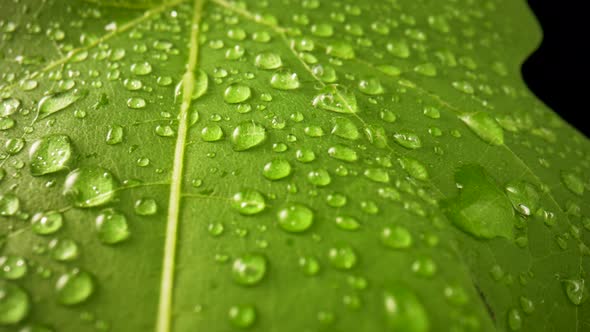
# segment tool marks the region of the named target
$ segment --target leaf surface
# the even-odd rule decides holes
[[[158,331],[222,331],[246,329],[261,331],[584,331],[590,328],[587,279],[588,259],[590,142],[534,98],[520,78],[520,64],[539,42],[540,31],[524,1],[317,1],[140,1],[22,0],[0,2],[0,331]]]

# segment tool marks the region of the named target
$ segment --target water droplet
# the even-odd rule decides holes
[[[0,101],[0,117],[6,117],[11,115],[19,111],[21,105],[21,101],[15,98],[9,98]]]
[[[232,104],[241,103],[247,100],[251,97],[251,88],[245,85],[237,83],[235,83],[228,86],[225,90],[224,94],[224,98],[225,102]]]
[[[130,232],[125,215],[112,209],[108,209],[101,212],[96,219],[95,224],[99,240],[103,243],[108,244],[114,244],[122,242],[129,238]]]
[[[440,118],[440,112],[437,108],[430,106],[424,108],[423,113],[426,116],[433,119],[437,119]]]
[[[428,179],[429,175],[427,170],[425,166],[420,162],[412,158],[406,157],[401,157],[399,160],[401,166],[409,175],[418,180],[424,181]]]
[[[335,224],[341,229],[349,231],[354,231],[360,228],[360,223],[354,217],[348,216],[337,216],[335,220]]]
[[[49,244],[50,253],[52,258],[58,261],[69,261],[73,260],[77,258],[79,254],[79,249],[77,243],[70,239],[53,239]]]
[[[106,143],[109,145],[113,145],[121,143],[123,139],[124,134],[123,127],[119,125],[111,125],[113,126],[109,126],[106,137]]]
[[[83,97],[87,95],[87,90],[82,90],[75,89],[69,91],[52,94],[44,97],[39,101],[38,106],[38,111],[41,118],[46,117],[54,113],[62,110],[66,108],[74,103]]]
[[[435,77],[437,74],[437,69],[435,65],[431,63],[424,63],[426,64],[417,65],[414,69],[415,72],[424,76],[431,77]]]
[[[359,111],[357,104],[356,97],[340,85],[331,85],[323,88],[319,94],[315,96],[312,102],[313,106],[325,110],[340,113],[356,113]]]
[[[20,205],[20,201],[17,197],[12,194],[6,194],[4,195],[0,195],[0,216],[13,216],[18,212]]]
[[[386,169],[378,168],[369,168],[364,171],[364,176],[371,180],[375,182],[382,183],[389,183],[390,179],[389,174]]]
[[[293,72],[284,70],[273,74],[270,80],[270,84],[273,88],[281,90],[292,90],[297,89],[300,85],[299,79],[297,74]]]
[[[52,234],[58,231],[62,226],[63,222],[63,218],[62,214],[56,211],[49,211],[45,212],[36,213],[31,220],[33,233],[34,232],[39,235],[45,235]]]
[[[525,181],[512,181],[505,186],[505,191],[514,208],[523,215],[528,216],[537,210],[540,197],[539,193],[535,187],[531,184]]]
[[[95,288],[93,279],[89,273],[78,270],[72,270],[74,271],[62,274],[58,279],[55,287],[58,301],[62,304],[67,306],[79,304],[87,300],[92,294]]]
[[[133,74],[141,76],[150,74],[152,71],[152,67],[150,63],[148,62],[141,62],[139,63],[135,63],[131,65],[130,69]]]
[[[145,107],[147,104],[145,99],[138,97],[132,97],[127,100],[127,106],[132,109],[140,109],[145,108]]]
[[[224,133],[222,129],[219,125],[215,124],[211,124],[213,125],[208,125],[204,127],[201,131],[201,137],[203,141],[208,142],[213,142],[218,141],[222,139],[224,135]]]
[[[31,306],[29,296],[20,286],[0,280],[0,326],[12,325],[17,324],[27,317]]]
[[[458,228],[475,237],[483,239],[490,239],[496,237],[512,238],[513,228],[515,221],[514,211],[511,203],[497,185],[493,178],[480,165],[467,165],[459,168],[455,174],[455,180],[459,189],[459,193],[455,198],[443,201],[441,205],[446,215]]]
[[[25,276],[27,272],[28,268],[27,263],[23,257],[12,255],[5,256],[0,256],[0,276],[7,280],[16,280],[21,278]]]
[[[488,113],[482,112],[475,112],[471,113],[466,113],[460,116],[460,119],[479,137],[486,142],[492,145],[504,145],[504,135],[502,127],[497,123],[495,119],[491,117]]]
[[[271,52],[262,52],[264,53],[259,53],[255,58],[255,66],[262,69],[266,69],[268,70],[272,69],[276,69],[282,66],[282,62],[281,58],[278,54]]]
[[[360,80],[358,86],[360,91],[365,94],[373,96],[375,95],[379,95],[384,93],[384,89],[380,81],[376,78],[370,78],[366,79]]]
[[[267,266],[267,261],[265,257],[259,254],[246,254],[234,260],[232,267],[232,274],[233,280],[239,284],[247,286],[255,285],[261,281],[266,274]]]
[[[578,306],[582,304],[588,297],[588,290],[585,284],[585,280],[580,278],[576,278],[574,279],[570,279],[562,280],[562,284],[568,298],[574,305]]]
[[[411,270],[417,275],[423,277],[431,277],[437,272],[437,267],[435,263],[431,258],[427,257],[420,257],[412,263]]]
[[[334,119],[334,126],[332,129],[331,133],[337,136],[345,139],[354,140],[358,139],[360,135],[359,131],[356,125],[349,119],[340,117]]]
[[[397,57],[402,58],[404,59],[409,57],[410,55],[410,49],[407,43],[408,42],[402,41],[404,40],[400,40],[396,42],[391,42],[387,43],[386,48],[388,52]]]
[[[355,52],[353,46],[345,42],[340,41],[336,41],[328,44],[326,48],[326,54],[332,56],[342,59],[347,60],[353,59],[355,56]]]
[[[298,263],[299,266],[304,274],[308,276],[312,276],[317,275],[320,271],[320,264],[318,260],[314,257],[312,256],[304,256],[299,258]]]
[[[238,328],[247,328],[251,326],[255,323],[256,319],[256,312],[255,308],[251,305],[235,305],[230,307],[228,314],[229,319],[232,325]]]
[[[429,319],[426,310],[414,292],[402,285],[392,285],[385,290],[383,294],[383,301],[385,317],[387,321],[387,325],[391,331],[418,332],[425,332],[429,330]]]
[[[34,176],[38,176],[58,172],[62,170],[67,169],[71,166],[73,157],[73,148],[69,136],[58,134],[53,135],[49,135],[35,141],[31,146],[29,153],[31,174]]]
[[[279,180],[284,178],[290,175],[292,169],[290,164],[287,160],[283,159],[275,159],[264,165],[263,172],[264,177],[270,180]]]
[[[326,83],[333,83],[337,81],[337,75],[335,70],[332,66],[326,65],[321,65],[319,64],[312,67],[312,71],[313,75],[320,79],[322,81]]]
[[[338,144],[340,145],[333,146],[328,149],[328,155],[333,158],[344,161],[349,162],[353,162],[359,159],[356,151],[344,145]]]
[[[103,168],[95,166],[85,166],[80,168],[76,169],[69,173],[66,179],[64,189],[64,193],[72,202],[77,207],[83,207],[83,208],[99,206],[108,203],[114,199],[117,186],[117,182],[112,174],[107,170]]]
[[[304,205],[295,203],[293,203],[281,209],[277,214],[279,226],[284,230],[288,232],[302,232],[310,228],[313,223],[314,216],[313,211]]]
[[[312,162],[316,157],[315,158],[315,154],[313,151],[306,148],[302,148],[296,151],[296,159],[301,162],[306,163]]]
[[[134,205],[134,209],[136,214],[138,215],[145,216],[153,215],[157,213],[158,208],[157,204],[155,200],[151,198],[141,198],[136,201]]]
[[[409,248],[413,242],[413,238],[411,234],[408,229],[402,226],[394,225],[396,226],[388,226],[383,228],[380,235],[381,243],[390,248],[397,249],[402,249]]]
[[[315,186],[323,187],[329,185],[331,182],[331,177],[327,170],[321,168],[309,172],[307,175],[308,182]]]
[[[522,317],[518,309],[513,308],[509,310],[507,317],[508,325],[511,331],[516,331],[521,329],[522,327]]]
[[[561,179],[565,186],[572,192],[577,195],[581,196],[584,194],[585,188],[583,180],[575,173],[567,171],[562,171],[561,174]]]
[[[264,197],[261,193],[255,190],[248,189],[239,192],[233,195],[231,205],[233,209],[244,215],[252,215],[257,214],[261,212],[265,209],[266,205]]]
[[[252,121],[253,122],[243,122],[236,126],[232,134],[231,138],[233,149],[236,151],[242,151],[250,149],[255,147],[261,144],[265,141],[267,137],[267,133],[265,127],[257,123]]]
[[[417,149],[423,146],[420,137],[416,134],[410,131],[406,130],[404,130],[394,133],[393,137],[395,142],[404,147],[408,149]]]
[[[348,270],[352,268],[356,265],[357,261],[357,256],[353,248],[347,245],[333,247],[328,250],[328,260],[332,266],[338,269],[344,270]]]

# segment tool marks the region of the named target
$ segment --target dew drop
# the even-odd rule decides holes
[[[330,263],[334,268],[342,270],[350,270],[356,265],[357,261],[357,256],[353,248],[347,245],[333,247],[328,250],[328,259]]]
[[[30,300],[28,295],[20,286],[0,280],[0,326],[4,326],[17,324],[26,318],[29,312],[31,305]]]
[[[101,167],[93,166],[85,166],[80,168],[76,169],[69,173],[66,179],[64,187],[64,195],[68,197],[76,207],[80,207],[85,208],[98,206],[106,204],[110,202],[114,199],[117,186],[117,182],[111,172]]]
[[[252,215],[257,214],[261,212],[265,209],[266,205],[264,197],[260,192],[251,189],[247,189],[239,192],[233,195],[231,205],[233,209],[244,215]]]
[[[30,161],[30,168],[32,176],[38,176],[58,172],[67,169],[71,166],[73,157],[73,147],[70,138],[65,135],[58,134],[54,135],[48,135],[32,143],[29,153]]]
[[[259,254],[246,254],[234,260],[232,267],[232,276],[234,281],[241,285],[249,286],[254,285],[260,282],[266,274],[267,266],[267,261],[265,257]]]
[[[424,307],[414,292],[402,285],[393,285],[384,290],[383,297],[384,312],[388,327],[392,331],[417,332],[425,332],[429,330],[429,319]]]
[[[10,255],[0,256],[0,276],[7,280],[15,280],[20,279],[25,276],[28,270],[28,266],[26,260],[20,256]]]
[[[293,203],[281,209],[277,214],[279,226],[284,230],[288,232],[296,233],[305,231],[311,227],[313,223],[314,215],[312,210],[306,206],[301,204]]]
[[[353,113],[357,113],[359,110],[357,105],[357,101],[355,96],[339,85],[331,85],[323,88],[319,94],[315,96],[312,102],[313,106],[325,110],[340,113],[344,113],[348,114]]]
[[[281,90],[293,90],[299,88],[300,84],[299,79],[297,74],[289,71],[280,71],[273,74],[270,80],[270,84],[273,88]]]
[[[108,209],[102,211],[95,220],[95,225],[99,240],[103,243],[108,244],[114,244],[122,242],[129,238],[130,234],[127,219],[123,214],[112,209]]]
[[[251,326],[255,323],[256,319],[256,312],[255,308],[251,305],[234,305],[229,308],[228,316],[230,323],[234,326],[238,328],[247,328]]]
[[[44,235],[53,234],[59,230],[62,226],[63,222],[63,218],[62,214],[56,211],[49,211],[37,213],[33,216],[31,220],[32,228],[33,232],[39,235]]]
[[[243,122],[236,126],[232,133],[231,140],[234,151],[242,151],[250,149],[255,147],[261,144],[266,140],[267,136],[267,132],[265,128],[261,125],[257,123],[252,121],[253,122]]]
[[[381,243],[386,246],[393,249],[402,249],[409,248],[413,242],[413,238],[411,234],[408,229],[402,226],[394,225],[396,226],[388,226],[383,228],[380,235]]]
[[[282,62],[281,58],[278,54],[271,52],[262,52],[264,53],[259,53],[255,58],[255,66],[262,69],[266,69],[268,70],[272,69],[276,69],[282,66]]]
[[[69,91],[52,94],[44,97],[39,101],[38,106],[38,110],[40,117],[44,118],[52,114],[62,110],[66,108],[74,103],[88,94],[86,90],[81,90],[75,89]]]
[[[239,83],[235,83],[230,85],[225,89],[224,94],[224,98],[225,102],[232,104],[241,103],[247,100],[251,97],[251,88],[245,85]]]
[[[486,112],[474,112],[472,113],[466,113],[460,116],[460,118],[476,135],[489,144],[498,146],[504,144],[504,135],[502,127]]]
[[[287,160],[283,159],[275,159],[265,164],[262,173],[264,177],[270,180],[279,180],[284,178],[290,175],[292,168],[290,164]]]
[[[58,279],[55,287],[59,303],[69,306],[79,304],[86,301],[93,293],[95,287],[93,279],[89,273],[77,269],[70,272],[62,274]]]
[[[406,130],[403,130],[398,132],[394,133],[393,137],[395,142],[404,147],[408,149],[417,149],[423,146],[420,137],[416,134],[410,131]]]

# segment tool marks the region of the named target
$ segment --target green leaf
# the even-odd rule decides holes
[[[93,0],[2,1],[0,12],[0,331],[226,331],[247,329],[258,331],[587,331],[590,325],[588,291],[590,212],[590,142],[537,100],[520,79],[520,64],[540,42],[540,31],[523,0],[462,1],[359,1]]]

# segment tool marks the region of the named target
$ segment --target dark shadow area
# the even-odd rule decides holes
[[[583,118],[588,118],[590,99],[590,92],[587,73],[590,60],[588,49],[590,41],[588,35],[590,19],[585,14],[585,1],[573,0],[554,1],[546,0],[528,0],[529,5],[534,12],[542,27],[544,38],[540,48],[529,57],[523,65],[522,72],[527,85],[538,97],[563,118],[581,131],[590,138],[590,121]]]

